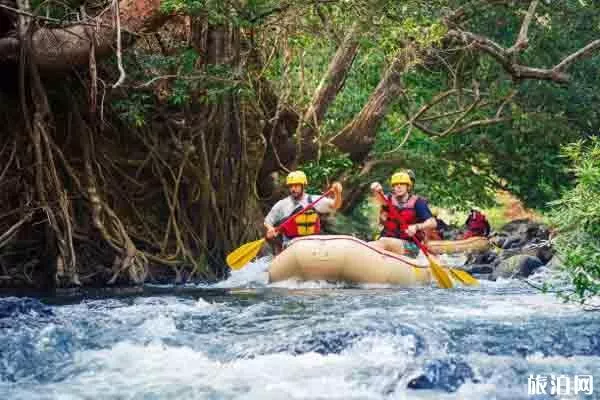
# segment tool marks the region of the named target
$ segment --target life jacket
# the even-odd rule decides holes
[[[490,226],[484,214],[476,210],[472,210],[466,222],[467,230],[463,236],[463,239],[465,239],[476,236],[488,236],[490,232]]]
[[[318,234],[321,232],[321,223],[319,215],[314,208],[310,208],[301,214],[292,219],[289,220],[279,227],[279,231],[286,237],[291,239],[300,236],[304,236]],[[284,219],[286,219],[302,209],[304,206],[299,206]],[[309,203],[313,201],[310,195],[309,197]]]
[[[382,212],[387,212],[387,218],[383,223],[384,227],[381,234],[382,237],[392,237],[407,240],[411,240],[411,237],[404,231],[408,226],[417,223],[416,206],[416,202],[421,198],[415,195],[411,195],[405,204],[400,205],[395,197],[396,196],[388,195],[386,199],[391,200],[392,208],[391,210],[387,205],[382,205]],[[423,240],[425,236],[423,231],[418,231],[416,235],[418,240]]]

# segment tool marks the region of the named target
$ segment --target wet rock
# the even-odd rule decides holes
[[[325,332],[316,332],[299,343],[295,344],[292,349],[286,349],[295,355],[298,355],[313,352],[323,355],[334,354],[338,354],[351,345],[362,336],[356,332],[323,331]]]
[[[413,389],[434,389],[443,390],[447,392],[454,392],[464,383],[468,380],[474,380],[474,375],[472,370],[466,362],[454,359],[447,360],[436,360],[425,366],[424,371],[421,375],[411,380],[408,384],[408,388]]]
[[[495,271],[493,265],[487,264],[473,264],[475,265],[470,265],[467,271],[471,274],[479,275],[484,274],[491,274]]]
[[[536,256],[544,265],[548,263],[554,256],[554,251],[551,247],[547,246],[543,246],[543,247],[538,248],[536,252]]]
[[[563,260],[557,255],[556,255],[550,259],[546,264],[546,268],[553,270],[556,270],[562,268],[564,264]]]
[[[25,314],[42,315],[46,316],[53,315],[51,308],[47,306],[35,299],[31,299],[27,298],[23,299],[15,298],[9,298],[1,300],[0,304],[0,319],[12,317],[21,314]]]
[[[503,248],[505,242],[507,238],[507,236],[501,233],[495,233],[490,236],[489,241],[495,246],[501,248]]]
[[[494,279],[500,277],[504,278],[519,277],[528,277],[538,268],[542,266],[543,264],[537,257],[524,254],[518,254],[504,260],[495,269],[493,275]]]
[[[491,250],[488,250],[483,252],[471,254],[467,263],[475,265],[476,264],[493,264],[498,257],[497,253]]]
[[[526,242],[525,238],[520,235],[512,235],[507,237],[502,246],[503,249],[509,249],[521,247]]]

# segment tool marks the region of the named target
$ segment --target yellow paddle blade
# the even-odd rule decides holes
[[[430,266],[432,273],[438,284],[439,288],[452,288],[453,284],[450,278],[446,272],[434,259],[427,255],[427,259],[429,260]]]
[[[466,285],[472,286],[480,284],[479,283],[479,281],[468,273],[468,272],[462,270],[456,269],[450,269],[450,273],[458,280],[462,283]]]
[[[241,268],[257,256],[265,241],[265,239],[263,238],[258,240],[244,244],[232,252],[226,257],[226,261],[230,268],[237,270]]]

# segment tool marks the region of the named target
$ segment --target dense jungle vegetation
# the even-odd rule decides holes
[[[157,280],[218,279],[228,274],[222,258],[230,250],[262,234],[261,221],[268,208],[286,193],[281,181],[287,171],[300,167],[311,177],[311,190],[319,192],[336,178],[345,184],[343,217],[363,234],[369,233],[367,187],[374,180],[385,181],[396,169],[409,168],[417,173],[416,190],[436,206],[459,209],[493,206],[496,192],[509,191],[530,207],[548,215],[559,233],[559,246],[581,297],[600,291],[600,157],[596,138],[600,132],[600,7],[592,0],[435,0],[431,1],[343,0],[148,0],[80,1],[0,0],[0,209],[0,244],[3,286],[99,285]]]

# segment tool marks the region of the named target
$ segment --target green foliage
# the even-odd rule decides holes
[[[208,22],[215,25],[230,24],[241,27],[250,27],[259,25],[264,23],[266,17],[283,7],[282,2],[275,0],[250,0],[242,3],[229,0],[163,0],[161,3],[161,10],[165,13],[169,14],[174,13],[183,13],[194,16],[199,15],[206,17]]]
[[[312,193],[316,193],[320,192],[331,184],[331,179],[340,175],[342,172],[351,168],[353,164],[351,160],[347,156],[336,154],[324,158],[319,161],[312,161],[302,165],[300,169],[305,172],[309,180],[308,191]]]
[[[582,301],[592,296],[600,295],[600,140],[595,138],[587,142],[580,141],[565,147],[564,154],[574,164],[570,171],[575,175],[576,184],[572,190],[565,192],[560,199],[551,203],[553,210],[550,216],[550,221],[555,224],[560,232],[556,240],[556,247],[561,254],[564,261],[564,267],[569,273],[572,278],[577,297]]]
[[[580,61],[569,71],[572,75],[571,84],[563,86],[532,80],[514,82],[497,61],[476,51],[447,51],[448,42],[441,40],[447,31],[442,20],[449,10],[466,4],[466,0],[399,1],[383,0],[353,0],[318,4],[277,0],[251,0],[244,2],[225,0],[166,0],[161,2],[162,11],[204,17],[214,25],[229,24],[248,29],[260,58],[260,70],[233,71],[225,66],[199,65],[199,55],[184,42],[167,55],[151,52],[126,58],[128,79],[144,82],[161,75],[177,75],[160,89],[171,107],[182,107],[195,101],[206,104],[218,103],[230,93],[257,98],[249,82],[258,77],[268,80],[276,96],[288,107],[302,113],[320,82],[338,45],[333,36],[341,39],[355,23],[361,28],[360,49],[341,92],[336,96],[319,128],[324,141],[341,130],[361,109],[379,82],[391,59],[409,42],[440,55],[403,73],[404,95],[394,103],[380,126],[371,156],[375,159],[397,158],[403,161],[397,165],[376,167],[366,179],[386,182],[395,169],[411,167],[417,174],[416,190],[434,205],[465,211],[471,207],[493,207],[495,190],[509,189],[530,207],[544,208],[571,184],[565,168],[567,160],[559,156],[560,147],[585,135],[600,133],[600,76],[597,72],[597,58]],[[541,2],[529,30],[530,44],[519,60],[524,65],[548,67],[595,38],[600,24],[600,12],[588,2],[564,0],[549,3]],[[458,134],[436,139],[414,128],[404,143],[408,131],[406,114],[413,114],[442,91],[459,87],[470,90],[473,81],[477,81],[484,101],[493,104],[486,109],[475,109],[463,122],[493,117],[499,103],[514,89],[519,90],[503,113],[511,119],[503,123],[469,129]],[[504,46],[512,46],[518,34],[526,5],[501,6],[488,4],[470,12],[462,27],[489,37]],[[319,191],[341,173],[352,175],[358,168],[344,156],[328,150],[319,160],[302,166],[311,179],[311,190]],[[137,126],[144,124],[151,100],[139,94],[115,104],[124,119]],[[438,115],[464,107],[472,97],[451,98],[432,109],[430,115]],[[452,118],[441,118],[428,124],[435,130],[442,131],[452,122]]]
[[[128,98],[122,99],[117,99],[112,102],[113,107],[123,121],[135,127],[141,127],[145,125],[149,114],[154,106],[151,94],[143,92],[133,92]]]

